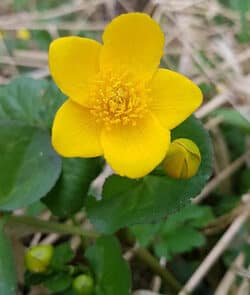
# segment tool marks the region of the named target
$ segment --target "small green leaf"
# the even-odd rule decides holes
[[[64,294],[62,295],[76,295],[76,293],[72,287],[66,290],[64,290]]]
[[[199,206],[194,204],[190,204],[179,211],[169,216],[166,222],[165,223],[164,227],[166,231],[170,231],[173,230],[183,223],[187,223],[192,225],[194,227],[199,228],[205,225],[214,218],[213,213],[210,207],[206,206]]]
[[[69,245],[70,244],[66,242],[62,244],[57,246],[54,248],[54,252],[51,263],[50,264],[51,268],[57,269],[61,269],[68,263],[72,260],[74,256],[74,252],[72,250]]]
[[[49,278],[49,274],[47,273],[34,273],[27,271],[25,273],[25,278],[24,276],[25,281],[25,285],[30,287],[34,285],[38,285],[40,284],[48,278]]]
[[[220,3],[221,1],[221,3],[229,8],[240,11],[242,8],[243,7],[244,7],[246,12],[250,11],[250,4],[249,0],[219,0]]]
[[[72,278],[69,274],[63,273],[58,273],[54,274],[43,282],[44,286],[48,288],[51,292],[61,292],[69,288],[72,282]]]
[[[155,235],[159,232],[160,228],[162,225],[162,223],[153,223],[151,224],[140,224],[132,226],[130,229],[133,234],[136,238],[137,242],[141,245],[140,246],[146,247],[152,242],[155,237]]]
[[[49,135],[45,132],[29,126],[18,123],[15,121],[0,121],[0,166],[5,168],[0,170],[0,208],[4,210],[11,210],[26,206],[38,200],[42,197],[47,194],[49,190],[53,187],[61,171],[61,160],[52,149]]]
[[[42,50],[46,50],[47,51],[52,40],[52,36],[50,34],[47,30],[36,30],[32,31],[32,39],[36,42],[38,47]]]
[[[11,244],[8,238],[4,232],[4,228],[3,227],[4,223],[3,220],[3,216],[0,220],[0,294],[16,295],[16,275],[14,261],[12,253]]]
[[[176,253],[175,249],[181,251],[180,246],[175,247],[174,245],[172,250],[171,240],[172,244],[177,243],[182,238],[178,235],[188,236],[185,231],[187,228],[187,232],[195,231],[194,240],[191,236],[183,246],[184,251],[188,251],[193,247],[200,245],[202,235],[195,229],[201,227],[205,225],[214,218],[213,212],[210,207],[206,206],[200,206],[192,204],[182,208],[180,211],[179,211],[169,216],[167,219],[157,223],[136,225],[130,228],[130,229],[135,236],[137,241],[142,246],[147,246],[150,244],[154,244],[157,249],[158,253],[165,251],[165,256],[169,258],[172,253]]]
[[[46,210],[46,206],[40,201],[36,201],[38,202],[33,203],[26,208],[26,214],[30,216],[37,216],[41,214],[42,212]]]
[[[95,179],[99,173],[101,169],[101,163],[99,158],[91,159],[82,159],[78,158],[66,159],[66,158],[62,160],[62,173],[56,185],[43,200],[43,201],[54,214],[61,217],[67,217],[79,211],[83,206],[87,193],[89,189],[89,186],[93,179]]]
[[[186,252],[191,250],[195,247],[199,247],[203,245],[205,243],[205,239],[203,235],[198,231],[193,228],[192,226],[188,225],[183,225],[171,231],[166,232],[165,234],[161,236],[161,240],[157,243],[155,243],[154,248],[156,253],[159,257],[164,256],[169,259],[172,255],[179,253]]]
[[[246,193],[250,190],[250,168],[247,168],[243,170],[240,176],[240,180],[239,187],[241,194]]]
[[[88,248],[86,252],[86,256],[92,268],[92,270],[95,276],[95,295],[129,295],[131,286],[131,280],[129,268],[127,263],[122,256],[120,247],[118,242],[116,238],[112,236],[104,236],[99,238],[96,242],[96,244]]]
[[[98,201],[90,196],[87,201],[87,212],[89,217],[98,230],[107,233],[111,233],[122,227],[142,223],[146,223],[155,222],[173,212],[177,210],[198,194],[202,189],[210,175],[212,166],[211,145],[209,137],[199,121],[193,117],[190,117],[172,132],[172,140],[179,138],[188,138],[195,142],[200,149],[202,161],[198,173],[193,177],[189,179],[174,179],[164,175],[150,175],[138,180],[130,179],[118,176],[110,176],[105,183],[104,187],[102,200]]]
[[[214,198],[216,201],[216,207],[214,207],[214,211],[216,216],[219,216],[227,213],[237,207],[241,201],[241,196],[239,195],[223,194],[223,198],[219,195],[215,196],[218,198]]]

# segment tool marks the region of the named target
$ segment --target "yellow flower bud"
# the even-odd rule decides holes
[[[188,139],[184,138],[180,138],[173,141],[170,145],[169,150],[164,161],[164,169],[167,175],[174,178],[181,179],[187,179],[193,177],[197,172],[199,168],[201,161],[201,157],[199,149],[196,144],[192,141]]]
[[[4,38],[5,33],[4,32],[0,30],[0,40]]]
[[[53,254],[54,251],[52,246],[50,245],[39,245],[31,248],[26,252],[25,256],[25,260],[26,268],[31,272],[38,273],[46,271],[47,268],[51,261]]]
[[[23,40],[27,40],[31,39],[31,34],[29,30],[25,29],[21,29],[17,31],[16,36],[17,38]]]

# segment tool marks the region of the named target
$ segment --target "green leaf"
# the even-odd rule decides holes
[[[223,199],[221,195],[216,195],[215,194],[214,199],[216,203],[216,207],[214,207],[214,211],[216,216],[219,216],[227,213],[232,210],[237,206],[238,206],[241,201],[241,195],[239,195],[223,194]]]
[[[250,168],[247,168],[243,170],[240,176],[239,188],[241,193],[241,194],[246,193],[250,190]]]
[[[219,2],[220,2],[224,5],[232,9],[240,11],[244,6],[245,12],[250,11],[250,4],[249,0],[219,0]]]
[[[87,201],[87,212],[90,219],[97,229],[106,233],[111,233],[122,227],[142,223],[156,222],[165,216],[176,211],[182,206],[188,203],[189,199],[199,194],[208,179],[210,175],[212,166],[211,145],[208,134],[198,120],[193,117],[190,117],[178,127],[172,131],[172,140],[183,137],[193,140],[198,146],[200,150],[202,158],[201,164],[198,172],[193,178],[187,179],[174,179],[164,175],[150,175],[138,180],[125,178],[118,176],[110,176],[105,183],[104,187],[102,200],[98,201],[90,196]]]
[[[143,247],[147,247],[153,240],[155,237],[155,236],[159,231],[162,225],[162,223],[153,223],[151,224],[140,224],[132,226],[130,229],[132,233],[136,238],[137,242]]]
[[[17,282],[16,279],[15,266],[13,257],[12,253],[11,244],[8,238],[4,232],[3,226],[4,222],[3,221],[3,217],[1,218],[0,216],[0,271],[0,294],[16,295],[16,286]]]
[[[62,295],[76,295],[76,293],[72,287],[66,290],[64,290],[64,294]]]
[[[34,216],[34,217],[39,215],[44,211],[46,210],[46,206],[40,201],[36,201],[38,202],[33,203],[26,208],[26,214],[30,216]]]
[[[44,286],[48,288],[51,292],[61,292],[69,288],[72,282],[72,277],[68,274],[61,272],[63,273],[58,273],[54,274],[43,282]]]
[[[246,145],[245,143],[246,135],[244,131],[235,126],[226,124],[221,124],[221,129],[227,145],[230,152],[230,157],[232,161],[237,159],[239,157],[244,153],[246,152]]]
[[[50,274],[46,273],[48,272],[42,273],[33,273],[27,270],[25,273],[24,280],[25,278],[25,286],[32,287],[34,285],[38,285],[42,283],[44,281],[50,277]]]
[[[131,286],[131,280],[129,268],[127,263],[122,256],[120,247],[118,242],[116,238],[112,236],[104,236],[99,238],[96,242],[96,244],[88,248],[85,254],[92,268],[93,272],[95,276],[95,295],[129,295]]]
[[[52,83],[45,80],[36,80],[26,77],[21,77],[11,81],[8,85],[2,86],[0,88],[0,119],[20,121],[29,125],[39,127],[45,129],[50,128],[55,112],[65,99],[65,97]]]
[[[11,210],[26,206],[38,200],[47,193],[54,185],[59,176],[61,169],[61,161],[51,147],[49,135],[45,132],[29,126],[18,123],[14,121],[0,121],[0,166],[5,168],[0,170],[0,208],[6,210]]]
[[[190,204],[179,211],[169,216],[166,222],[165,221],[164,229],[167,231],[171,230],[170,231],[175,229],[180,225],[187,223],[195,227],[199,228],[206,225],[206,224],[214,218],[213,213],[210,207],[206,206],[199,206],[194,204]]]
[[[249,133],[250,131],[250,122],[242,116],[239,112],[239,111],[229,108],[222,108],[213,112],[213,114],[217,116],[221,116],[223,118],[223,122],[240,128],[245,131]]]
[[[74,252],[72,250],[69,245],[70,244],[66,242],[56,247],[55,247],[53,256],[52,260],[50,264],[50,267],[56,269],[61,269],[68,263],[72,260],[74,256]]]
[[[56,182],[60,174],[61,168],[61,160],[51,147],[49,131],[54,114],[58,107],[64,100],[64,96],[49,82],[45,80],[36,80],[25,77],[21,77],[13,80],[7,85],[0,87],[0,165],[8,170],[0,171],[0,209],[11,210],[21,207],[24,207],[38,200],[43,197],[49,192]],[[48,128],[48,131],[43,130]]]
[[[62,159],[62,173],[56,185],[43,200],[43,201],[54,214],[61,217],[67,217],[79,211],[83,206],[89,187],[90,183],[96,178],[99,173],[101,169],[101,163],[99,158],[91,159],[87,159],[74,158],[70,159]]]
[[[35,30],[33,31],[32,32],[32,39],[37,43],[37,47],[42,50],[46,50],[47,51],[52,40],[52,36],[50,35],[48,31],[44,30]]]
[[[200,228],[206,225],[211,221],[214,219],[214,215],[212,210],[211,208],[207,206],[203,206],[198,208],[198,206],[196,206],[197,209],[193,212],[197,211],[196,218],[192,218],[190,222],[191,225],[197,228]]]
[[[237,11],[240,15],[240,18],[241,30],[237,36],[239,41],[243,43],[246,43],[250,41],[249,26],[248,17],[247,17],[250,10],[250,1],[248,0],[219,0],[221,3],[230,8]]]
[[[165,251],[165,255],[169,258],[171,253],[175,253],[174,250],[180,248],[180,246],[173,246],[173,250],[172,248],[170,240],[177,243],[180,238],[178,236],[183,234],[184,231],[184,237],[188,236],[185,231],[187,229],[188,232],[195,231],[195,235],[185,242],[183,246],[185,251],[190,249],[200,244],[202,234],[195,230],[205,225],[214,218],[213,212],[210,207],[206,206],[200,206],[192,204],[183,208],[179,211],[169,216],[167,219],[157,223],[136,225],[130,228],[130,229],[135,236],[138,243],[142,246],[147,247],[150,243],[155,244],[157,251],[163,247],[161,251]]]
[[[179,227],[174,230],[166,232],[165,234],[161,236],[161,240],[153,246],[156,253],[159,257],[164,256],[167,258],[169,258],[174,254],[185,252],[192,250],[192,248],[201,246],[205,243],[205,239],[203,235],[198,231],[196,230],[191,226],[187,225],[184,225]]]

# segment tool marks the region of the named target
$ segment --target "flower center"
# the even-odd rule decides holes
[[[149,89],[145,86],[145,82],[136,79],[130,74],[126,72],[113,74],[111,71],[104,71],[106,72],[100,73],[93,85],[91,96],[94,102],[91,111],[98,123],[104,123],[105,127],[110,128],[114,125],[120,124],[123,125],[130,125],[135,126],[138,119],[143,118],[148,109],[147,107],[149,99]]]

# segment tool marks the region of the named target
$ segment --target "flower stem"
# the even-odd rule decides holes
[[[22,215],[21,216],[11,215],[8,219],[8,224],[19,225],[17,224],[22,224],[31,228],[37,229],[41,230],[39,231],[56,233],[68,235],[68,234],[73,235],[78,235],[84,238],[89,238],[93,239],[98,238],[99,234],[93,231],[87,231],[77,226],[66,224],[61,224],[56,222],[50,221],[41,220],[41,219],[35,217]]]
[[[141,247],[136,250],[135,255],[143,262],[150,267],[152,271],[161,277],[164,282],[166,286],[168,286],[177,293],[182,288],[180,284],[176,279],[167,269],[162,267],[159,263],[159,261],[146,249]]]
[[[140,247],[135,250],[135,256],[151,269],[154,273],[160,276],[166,287],[167,288],[172,290],[170,291],[174,291],[174,294],[176,294],[181,290],[182,286],[169,270],[166,268],[161,266],[157,258],[154,257],[147,249],[143,247]],[[133,236],[130,231],[126,228],[122,230],[119,233],[120,238],[129,245],[131,246],[135,244],[135,241]]]

